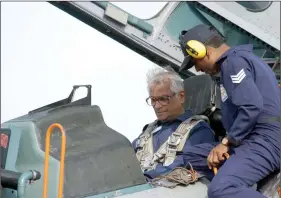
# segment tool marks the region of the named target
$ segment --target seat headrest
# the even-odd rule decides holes
[[[184,80],[185,96],[185,108],[190,110],[195,114],[200,114],[204,113],[207,109],[212,107],[214,105],[218,106],[217,102],[217,98],[214,96],[220,94],[216,94],[218,90],[217,86],[215,86],[215,81],[209,75],[203,74],[204,75],[199,75],[190,77]]]
[[[204,115],[208,117],[210,122],[211,127],[215,132],[217,136],[225,136],[225,130],[221,122],[220,100],[221,100],[219,87],[215,81],[208,75],[204,74],[204,75],[193,76],[188,78],[184,81],[185,95],[185,109],[191,110],[195,114]]]

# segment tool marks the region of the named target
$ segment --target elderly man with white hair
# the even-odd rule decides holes
[[[147,77],[147,81],[149,97],[146,100],[147,104],[153,107],[157,118],[158,119],[149,124],[145,125],[141,134],[132,144],[134,148],[141,167],[145,175],[149,181],[154,178],[169,172],[173,170],[177,167],[185,167],[187,163],[183,154],[189,152],[189,147],[205,143],[215,142],[215,136],[209,125],[205,120],[198,116],[193,115],[190,110],[185,110],[184,106],[185,94],[183,81],[179,75],[170,68],[158,68],[148,72]],[[205,158],[201,158],[201,163],[206,167],[207,162]],[[195,156],[199,156],[197,152]],[[192,158],[192,153],[190,155]]]

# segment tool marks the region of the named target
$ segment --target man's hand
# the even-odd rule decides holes
[[[229,148],[228,146],[221,144],[218,145],[214,148],[212,150],[209,154],[208,158],[207,159],[208,163],[208,167],[211,169],[218,166],[220,162],[225,160],[226,158],[223,156],[228,153]]]

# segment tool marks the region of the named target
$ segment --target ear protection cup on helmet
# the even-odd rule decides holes
[[[204,44],[196,40],[191,40],[186,43],[186,52],[192,57],[196,59],[201,59],[205,57],[207,53],[207,50]]]

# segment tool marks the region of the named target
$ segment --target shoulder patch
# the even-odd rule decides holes
[[[223,85],[221,83],[220,88],[221,94],[221,98],[222,102],[225,102],[228,98],[227,92],[226,91]]]
[[[238,84],[242,82],[242,80],[246,77],[246,73],[245,73],[244,69],[242,69],[235,75],[230,75],[231,81],[232,79],[232,83]]]

